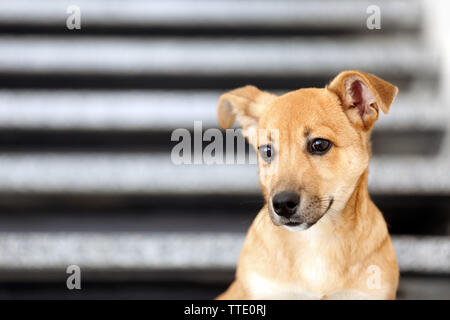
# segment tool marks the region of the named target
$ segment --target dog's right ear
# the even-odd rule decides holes
[[[244,136],[249,140],[251,140],[250,136],[256,132],[259,118],[267,106],[276,96],[267,92],[262,91],[255,87],[249,85],[228,92],[220,96],[218,104],[218,117],[219,125],[224,129],[230,128],[233,124],[236,118],[242,127]],[[253,143],[253,140],[248,142]]]
[[[378,118],[380,108],[386,114],[387,114],[394,99],[398,92],[398,88],[390,83],[371,74],[354,70],[342,72],[334,78],[327,88],[335,92],[341,99],[345,111],[350,121],[355,125],[366,130],[371,129],[374,123]]]

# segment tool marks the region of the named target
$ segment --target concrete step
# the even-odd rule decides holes
[[[225,270],[235,268],[245,235],[241,233],[103,233],[96,232],[88,233],[42,233],[36,232],[22,233],[0,232],[0,239],[1,249],[0,254],[0,275],[7,275],[8,271],[37,271],[64,272],[68,265],[75,264],[88,271],[123,271],[130,272],[142,270],[152,271],[165,270]],[[432,237],[394,236],[393,240],[401,272],[440,273],[450,273],[450,239],[446,237]]]
[[[28,194],[40,195],[63,194],[84,195],[95,194],[136,195],[217,194],[259,194],[256,165],[217,165],[174,165],[169,154],[125,153],[73,153],[63,154],[53,153],[5,154],[0,155],[0,193],[21,195]],[[429,159],[421,157],[377,157],[371,160],[369,182],[370,191],[375,194],[429,194],[448,195],[450,191],[450,181],[447,176],[450,169],[448,161],[433,158]]]
[[[428,50],[414,37],[348,37],[336,38],[316,37],[312,39],[299,37],[219,39],[215,38],[147,38],[119,37],[115,38],[95,37],[64,37],[0,36],[0,73],[31,75],[29,74],[86,75],[126,75],[139,76],[146,75],[169,76],[210,76],[214,75],[231,76],[274,76],[331,77],[341,71],[348,69],[359,69],[388,77],[411,77],[432,78],[436,76],[437,64],[437,53]]]
[[[36,130],[125,131],[171,131],[177,128],[193,129],[194,121],[202,121],[203,128],[218,127],[216,106],[218,98],[223,91],[161,91],[155,90],[99,91],[78,91],[74,90],[56,91],[0,90],[0,129],[29,130]],[[392,107],[389,116],[382,115],[375,128],[379,130],[387,129],[394,130],[405,130],[410,129],[418,131],[433,129],[438,130],[445,130],[450,122],[448,108],[438,101],[432,92],[425,90],[419,92],[406,92],[400,94]]]
[[[61,272],[58,278],[44,281],[36,281],[41,274],[36,274],[33,281],[26,282],[20,280],[4,282],[0,288],[0,299],[36,299],[41,300],[46,299],[69,300],[78,299],[108,299],[119,300],[137,299],[141,300],[152,299],[186,299],[197,299],[212,300],[225,290],[234,278],[233,271],[227,271],[224,276],[215,272],[201,270],[203,272],[193,271],[191,276],[187,276],[184,272],[180,277],[180,272],[170,272],[164,275],[158,273],[149,280],[141,275],[133,277],[137,272],[127,273],[121,277],[116,273],[114,279],[98,280],[101,276],[105,277],[109,272],[97,273],[93,281],[89,281],[89,272],[82,272],[82,290],[68,290],[65,285],[68,275]],[[398,300],[450,300],[450,277],[443,275],[434,276],[426,275],[401,275],[397,296]]]
[[[174,0],[165,1],[161,0],[151,1],[135,0],[127,1],[126,5],[116,1],[92,0],[77,0],[76,5],[80,6],[82,17],[82,28],[88,28],[98,26],[131,26],[146,27],[175,26],[181,28],[188,26],[215,27],[225,28],[235,26],[244,27],[248,26],[255,27],[323,28],[327,27],[354,28],[362,29],[366,28],[367,8],[374,3],[368,1],[347,0],[341,1],[296,1],[284,0],[280,1],[268,0],[255,2],[251,0],[239,1],[234,0],[230,1],[221,0],[215,1],[202,0],[198,1]],[[65,25],[65,21],[69,15],[66,11],[67,7],[74,3],[69,1],[60,1],[44,0],[38,2],[31,0],[14,0],[16,1],[0,2],[0,20],[2,24],[17,25],[37,25],[61,27]],[[376,1],[381,10],[383,19],[383,28],[408,29],[418,27],[420,20],[420,1],[385,1]]]
[[[48,197],[33,203],[29,197],[21,197],[8,207],[7,201],[12,198],[0,196],[0,232],[100,232],[104,233],[117,232],[181,232],[225,232],[229,233],[246,232],[263,205],[262,196],[204,196],[198,195],[187,197],[173,195],[169,196],[118,197],[112,196],[108,198],[94,197]],[[450,197],[400,196],[387,196],[374,195],[373,201],[381,211],[389,227],[391,235],[443,236],[450,234]]]

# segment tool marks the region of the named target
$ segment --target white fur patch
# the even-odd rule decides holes
[[[355,300],[378,299],[386,299],[387,296],[383,292],[371,294],[355,290],[344,290],[326,294],[318,294],[304,290],[301,286],[292,284],[278,282],[274,280],[266,278],[255,273],[252,273],[247,279],[247,285],[249,289],[251,299],[264,300],[319,300],[323,299],[332,300]]]
[[[305,291],[304,289],[297,285],[278,282],[261,276],[255,273],[253,273],[248,276],[247,281],[247,285],[249,289],[250,293],[252,299],[271,299],[278,300],[276,299],[289,300],[301,299],[308,300],[320,299],[323,298],[319,295]]]
[[[304,230],[308,229],[308,225],[306,223],[302,223],[302,224],[295,226],[282,225],[282,227],[292,232],[300,231],[304,231]]]

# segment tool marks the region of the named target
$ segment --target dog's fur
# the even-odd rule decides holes
[[[273,160],[269,164],[259,158],[260,183],[266,203],[250,227],[240,256],[235,281],[218,299],[395,299],[399,275],[394,249],[383,216],[369,197],[367,186],[371,130],[379,114],[379,109],[387,113],[398,91],[397,87],[373,75],[357,71],[346,71],[341,73],[325,88],[311,88],[296,90],[280,96],[261,91],[252,85],[236,89],[222,95],[219,100],[218,116],[221,127],[228,128],[233,125],[236,115],[245,136],[256,149],[270,141],[274,150]],[[295,218],[304,223],[299,227],[285,227],[286,220],[274,214],[272,199],[275,193],[292,189],[302,197]],[[324,137],[332,142],[332,147],[325,155],[311,155],[307,149],[308,140]],[[267,133],[274,129],[279,133],[275,140]]]

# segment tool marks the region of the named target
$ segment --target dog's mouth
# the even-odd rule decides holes
[[[301,222],[293,220],[290,220],[281,224],[283,226],[292,231],[302,230],[306,230],[308,229],[317,223],[329,210],[333,204],[334,202],[334,197],[330,197],[329,203],[326,209],[322,215],[316,220],[318,221],[310,222]]]
[[[309,229],[315,223],[310,223],[302,222],[304,223],[296,222],[288,222],[283,224],[282,225],[282,226],[290,231],[303,231]]]
[[[327,213],[332,206],[334,202],[334,198],[335,197],[331,196],[329,202],[329,204],[327,208],[324,213],[324,215]]]
[[[303,223],[297,222],[288,222],[284,224],[284,225],[293,227],[301,225]]]

